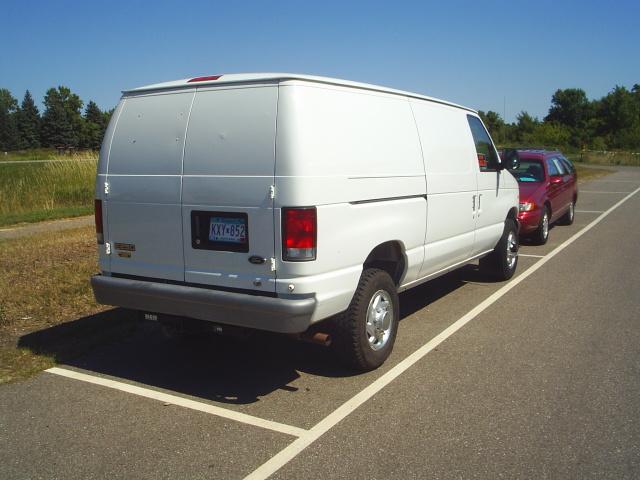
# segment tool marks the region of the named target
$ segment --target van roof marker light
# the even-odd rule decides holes
[[[210,81],[218,80],[222,75],[211,75],[213,76],[208,76],[196,77],[188,80],[187,83],[199,82]]]

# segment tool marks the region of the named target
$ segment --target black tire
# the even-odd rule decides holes
[[[334,337],[332,345],[337,354],[347,366],[360,371],[368,371],[380,367],[391,353],[396,338],[399,319],[399,301],[396,287],[388,273],[379,269],[371,268],[363,271],[356,291],[347,310],[335,318],[333,331]],[[387,309],[380,309],[388,313],[382,317],[385,321],[389,319],[390,323],[385,331],[386,339],[378,341],[373,335],[371,342],[367,330],[367,314],[371,303],[376,296],[384,303],[384,297],[388,298]],[[377,329],[376,333],[381,334],[381,330]],[[370,330],[373,324],[369,324]]]
[[[549,210],[547,206],[545,206],[537,230],[530,236],[533,242],[538,245],[543,245],[547,243],[549,237],[550,223],[550,215]],[[545,220],[546,215],[546,229],[544,224]]]
[[[572,201],[569,205],[569,207],[567,211],[563,216],[559,222],[563,225],[571,225],[574,223],[575,215],[575,202]]]
[[[517,228],[515,221],[511,219],[506,219],[504,226],[503,235],[494,249],[492,253],[481,259],[479,263],[481,272],[494,279],[500,281],[509,280],[513,275],[517,267],[518,259],[517,252],[519,248],[519,244]],[[509,244],[509,251],[517,253],[514,259],[510,259],[507,250]]]

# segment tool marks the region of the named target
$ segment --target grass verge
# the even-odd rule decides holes
[[[0,348],[0,384],[26,378],[57,363],[73,358],[109,341],[126,335],[134,328],[133,313],[120,309],[110,309],[96,304],[89,283],[90,276],[97,271],[95,236],[91,226],[67,231],[62,235],[24,238],[0,241]]]
[[[22,222],[32,222],[87,214],[92,211],[97,160],[94,156],[78,157],[73,161],[27,164],[0,164],[0,227]]]
[[[56,149],[50,148],[35,148],[37,149],[19,150],[0,153],[0,162],[5,161],[16,161],[45,160],[57,158],[58,156]]]
[[[80,150],[65,154],[63,153],[59,153],[55,148],[37,148],[35,149],[21,150],[6,152],[0,152],[0,164],[3,161],[22,161],[45,160],[51,160],[72,159],[80,157],[97,157],[98,153],[97,151],[89,150]]]
[[[599,165],[611,165],[634,166],[640,166],[640,153],[636,152],[614,151],[585,151],[579,153],[566,155],[573,161],[581,163]]]
[[[579,183],[582,183],[588,181],[611,174],[614,171],[609,169],[603,168],[592,168],[587,166],[575,164],[576,169]]]

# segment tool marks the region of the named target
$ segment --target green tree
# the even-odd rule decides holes
[[[499,114],[491,110],[486,112],[478,111],[478,113],[489,132],[495,142],[499,142],[504,140],[504,135],[505,123]]]
[[[17,113],[17,123],[20,139],[20,148],[23,149],[40,147],[40,117],[38,109],[28,89],[25,93],[21,106]]]
[[[537,118],[532,117],[527,111],[522,111],[517,115],[516,120],[517,120],[514,133],[517,141],[525,143],[533,143],[533,134],[536,128],[540,122]]]
[[[640,145],[640,104],[635,97],[636,94],[622,86],[616,86],[611,92],[601,99],[598,110],[598,116],[601,120],[600,128],[597,133],[608,139],[609,148],[638,148]]]
[[[9,90],[5,89],[0,89],[0,150],[6,151],[17,148],[19,143],[19,136],[16,119],[16,113],[18,105],[17,101],[11,94]]]
[[[557,122],[571,128],[579,128],[583,126],[588,119],[591,113],[590,103],[583,89],[571,88],[569,89],[559,89],[553,94],[551,102],[552,104],[548,114],[543,120],[553,122]]]
[[[105,119],[104,115],[95,102],[89,101],[85,109],[82,138],[80,143],[83,148],[99,149],[105,129],[104,123]]]
[[[571,138],[571,132],[569,128],[558,123],[552,122],[540,122],[535,127],[531,135],[531,140],[533,144],[543,146],[546,148],[562,148],[568,144]]]
[[[594,113],[593,105],[588,99],[584,90],[576,88],[563,89],[559,89],[552,96],[552,104],[548,114],[544,120],[547,122],[555,122],[570,128],[572,135],[570,142],[572,145],[582,147],[594,133],[586,130],[590,120]]]
[[[43,143],[47,146],[70,146],[77,147],[79,144],[83,126],[83,119],[81,113],[83,102],[76,94],[71,93],[70,89],[66,87],[60,86],[57,89],[53,88],[49,89],[46,94],[44,99],[45,109],[42,121],[42,137]]]

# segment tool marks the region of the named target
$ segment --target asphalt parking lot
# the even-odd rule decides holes
[[[394,352],[382,369],[358,376],[341,368],[326,349],[267,333],[245,339],[209,336],[181,339],[168,338],[151,322],[141,324],[132,337],[25,381],[0,387],[0,478],[337,478],[640,478],[640,273],[637,247],[640,234],[640,169],[621,168],[614,174],[581,185],[574,225],[553,227],[547,246],[522,246],[517,275],[509,282],[489,283],[471,265],[402,294],[402,319]]]

